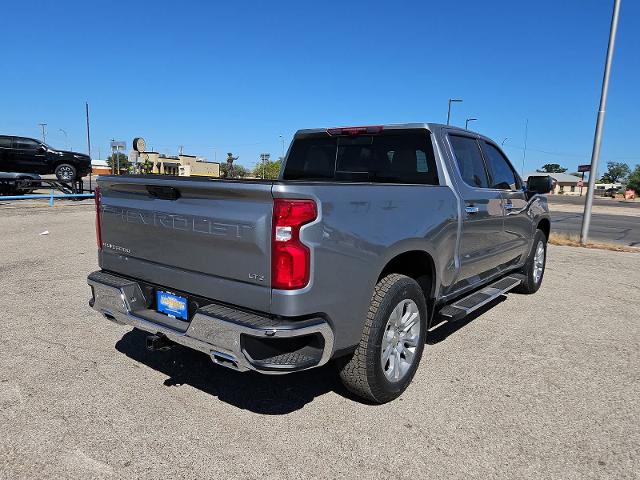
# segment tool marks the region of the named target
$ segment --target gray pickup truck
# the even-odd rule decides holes
[[[99,271],[90,274],[91,306],[109,320],[148,332],[147,347],[155,351],[179,344],[207,353],[214,363],[240,371],[280,374],[318,367],[332,360],[348,390],[373,402],[387,402],[399,396],[412,380],[423,352],[427,330],[442,321],[455,321],[511,290],[533,294],[542,284],[550,226],[546,197],[552,185],[550,177],[531,177],[526,187],[500,148],[492,140],[468,131],[437,124],[408,124],[304,130],[296,132],[277,181],[243,180],[157,176],[99,176],[96,198]]]

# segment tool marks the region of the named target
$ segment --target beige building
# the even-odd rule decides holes
[[[182,176],[199,176],[220,177],[220,164],[216,162],[209,162],[204,159],[189,155],[167,156],[154,152],[145,152],[140,154],[138,161],[138,165],[151,164],[151,169],[149,173]]]

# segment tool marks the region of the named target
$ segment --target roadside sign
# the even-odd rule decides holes
[[[144,152],[146,148],[146,144],[145,140],[141,137],[137,137],[133,139],[133,149],[138,152]]]
[[[583,187],[584,183],[582,180],[580,180],[577,182],[577,186],[581,188]]]
[[[591,165],[589,164],[585,164],[587,165],[579,165],[577,171],[580,172],[590,172],[591,168]]]
[[[122,141],[111,141],[110,145],[112,149],[120,149],[125,150],[126,148],[126,142]]]

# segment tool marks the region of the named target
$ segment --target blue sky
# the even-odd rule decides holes
[[[613,1],[599,0],[536,1],[368,2],[257,2],[119,2],[25,1],[4,3],[0,45],[0,132],[40,137],[40,122],[48,123],[47,142],[64,149],[66,129],[73,149],[86,151],[84,101],[91,104],[93,158],[104,156],[111,138],[127,140],[142,135],[156,151],[175,154],[180,144],[190,153],[220,160],[230,151],[240,156],[239,164],[253,166],[261,152],[281,155],[280,134],[288,141],[298,128],[425,121],[446,122],[447,98],[460,97],[465,102],[453,106],[452,123],[463,126],[465,118],[478,117],[473,128],[501,142],[519,171],[522,164],[525,120],[529,119],[526,171],[548,163],[559,163],[573,171],[578,163],[589,163]],[[640,163],[640,150],[636,124],[640,118],[640,2],[623,0],[610,91],[601,163],[611,160]]]

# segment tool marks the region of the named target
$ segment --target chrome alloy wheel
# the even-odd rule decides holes
[[[533,263],[533,279],[535,284],[538,284],[540,281],[544,270],[545,262],[545,251],[543,242],[539,241],[537,245]]]
[[[416,349],[420,340],[421,319],[417,304],[412,299],[404,299],[398,303],[391,313],[385,327],[382,340],[381,351],[381,364],[385,377],[391,382],[397,382],[405,376],[414,362]]]
[[[74,175],[74,171],[73,170],[70,166],[64,165],[58,169],[58,173],[60,177],[60,179],[66,181],[73,180]]]

